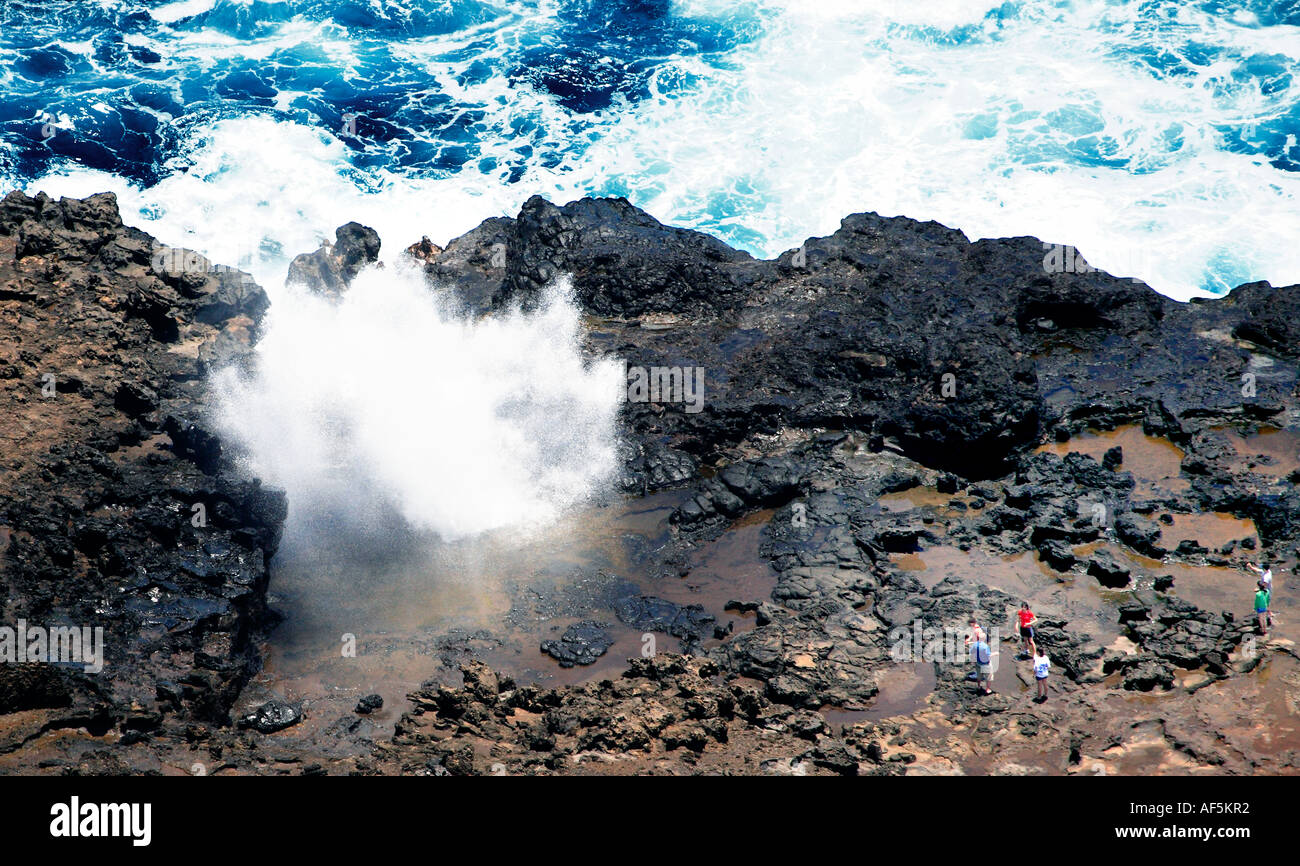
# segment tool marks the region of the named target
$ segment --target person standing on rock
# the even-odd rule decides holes
[[[1273,577],[1271,568],[1265,563],[1258,565],[1251,563],[1247,565],[1251,570],[1260,575],[1259,586],[1268,593],[1268,604],[1266,610],[1266,621],[1269,626],[1273,626],[1273,618],[1271,612],[1271,597],[1273,586]]]
[[[1017,612],[1017,616],[1020,636],[1022,640],[1022,648],[1021,659],[1028,659],[1037,655],[1037,649],[1035,641],[1035,631],[1034,627],[1037,621],[1036,617],[1027,602],[1022,601],[1020,608]]]
[[[974,664],[974,670],[967,676],[967,680],[979,682],[980,677],[980,666],[975,657],[974,644],[987,640],[985,633],[974,616],[969,621],[969,629],[965,639],[965,644]]]
[[[992,685],[994,674],[992,663],[991,649],[984,631],[978,625],[974,623],[972,650],[972,659],[975,664],[977,689],[984,695],[993,694]]]
[[[1049,674],[1050,662],[1045,650],[1040,654],[1036,647],[1033,659],[1033,667],[1037,690],[1036,702],[1043,703],[1048,699],[1047,686],[1047,679]]]
[[[1269,610],[1271,599],[1271,594],[1262,578],[1258,584],[1258,588],[1255,597],[1254,609],[1258,623],[1259,633],[1263,635],[1268,635],[1268,627],[1271,616]]]

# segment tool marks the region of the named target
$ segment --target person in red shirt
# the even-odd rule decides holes
[[[1034,627],[1037,621],[1035,614],[1031,611],[1028,602],[1022,602],[1017,614],[1019,632],[1022,639],[1022,653],[1021,658],[1031,658],[1038,654],[1035,640],[1035,631]]]

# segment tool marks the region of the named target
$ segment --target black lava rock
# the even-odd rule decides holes
[[[270,700],[239,720],[239,727],[251,728],[261,733],[267,734],[288,728],[302,721],[303,717],[301,706],[278,700]]]
[[[567,628],[559,640],[546,640],[541,643],[541,651],[552,657],[563,667],[592,664],[612,646],[613,640],[603,623],[591,621],[583,621]]]

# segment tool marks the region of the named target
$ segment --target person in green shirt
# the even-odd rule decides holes
[[[1271,593],[1267,590],[1263,581],[1260,581],[1255,596],[1254,607],[1259,629],[1260,635],[1267,635],[1268,631],[1268,622]]]

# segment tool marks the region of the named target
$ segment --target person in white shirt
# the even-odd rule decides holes
[[[1050,665],[1048,657],[1045,650],[1039,649],[1033,658],[1033,667],[1037,689],[1036,703],[1044,703],[1047,699],[1047,681]]]
[[[1263,618],[1267,624],[1265,627],[1272,627],[1273,623],[1273,617],[1271,611],[1271,601],[1273,586],[1273,576],[1271,568],[1265,562],[1258,566],[1252,563],[1248,563],[1248,567],[1254,572],[1260,576],[1259,580],[1259,584],[1263,590],[1267,593],[1268,601],[1268,605]]]

